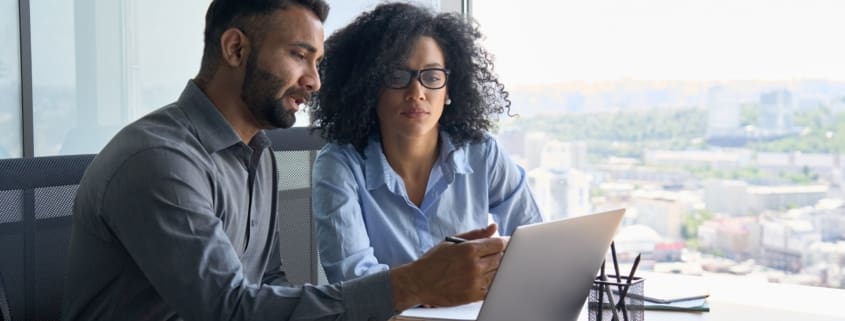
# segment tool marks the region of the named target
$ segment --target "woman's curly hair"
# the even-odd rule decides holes
[[[410,54],[417,39],[422,36],[432,37],[444,52],[446,68],[451,70],[447,86],[451,104],[444,110],[439,122],[439,127],[450,135],[456,147],[471,142],[477,142],[494,126],[497,115],[510,110],[508,94],[493,72],[492,56],[478,42],[482,36],[476,24],[457,14],[449,13],[436,14],[428,9],[405,3],[381,4],[373,10],[358,17],[349,25],[337,31],[325,42],[325,57],[319,65],[322,88],[310,104],[312,128],[321,129],[323,137],[330,142],[340,144],[351,144],[362,153],[370,136],[379,132],[378,118],[376,112],[377,102],[384,87],[384,78],[389,70],[401,67]]]

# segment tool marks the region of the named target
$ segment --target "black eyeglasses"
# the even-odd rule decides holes
[[[407,88],[415,78],[425,87],[429,89],[440,89],[445,87],[450,70],[442,68],[427,68],[425,69],[418,70],[396,69],[390,70],[385,77],[385,85],[390,88],[397,89]]]

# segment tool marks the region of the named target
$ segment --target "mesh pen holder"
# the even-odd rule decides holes
[[[590,321],[640,321],[644,320],[644,304],[643,300],[644,288],[644,279],[640,277],[634,277],[629,285],[627,276],[621,276],[621,282],[616,282],[616,275],[608,275],[605,282],[598,277],[593,281],[588,300],[588,313]],[[620,297],[624,294],[624,303],[620,303]],[[613,299],[612,304],[608,297],[609,296]],[[613,312],[614,308],[616,312],[615,316]]]

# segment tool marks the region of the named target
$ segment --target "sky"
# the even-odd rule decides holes
[[[845,10],[845,1],[835,0],[514,0],[506,1],[476,0],[473,4],[473,15],[481,24],[486,46],[497,58],[496,68],[502,79],[512,86],[580,81],[622,80],[746,80],[845,79],[845,41],[841,41],[845,20],[840,16]],[[177,88],[197,70],[202,47],[201,32],[206,1],[190,1],[148,0],[134,4],[134,16],[141,81],[153,84],[179,79]],[[42,0],[33,3],[33,62],[35,83],[47,85],[66,85],[75,83],[73,15],[59,14],[73,11],[73,3],[62,0]],[[326,24],[327,35],[363,10],[370,9],[377,0],[332,1],[332,14]],[[419,3],[436,7],[440,0],[414,0]],[[166,4],[170,10],[158,10]]]
[[[574,81],[596,81],[630,79],[645,80],[746,80],[845,79],[845,42],[841,39],[845,26],[845,1],[829,0],[586,0],[521,0],[517,1],[473,1],[473,15],[479,22],[486,37],[484,44],[496,57],[496,70],[504,81],[517,85],[527,85]]]

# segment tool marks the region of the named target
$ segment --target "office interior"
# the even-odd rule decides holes
[[[768,316],[773,319],[842,320],[845,314],[824,303],[845,300],[845,65],[839,61],[845,54],[837,32],[845,26],[838,15],[845,5],[826,0],[763,0],[523,1],[411,0],[437,11],[458,13],[479,23],[487,49],[496,57],[496,71],[511,94],[512,110],[502,117],[493,136],[524,169],[546,220],[562,219],[617,207],[629,208],[616,239],[623,271],[641,254],[647,287],[681,282],[710,293],[710,312],[682,313],[652,312],[647,319],[713,320]],[[75,185],[89,162],[121,127],[173,101],[199,69],[205,9],[210,1],[122,0],[0,0],[0,123],[0,235],[0,271],[15,320],[40,320],[57,317],[60,307],[44,308],[60,299],[61,289],[47,289],[61,282],[62,267]],[[281,161],[297,164],[280,185],[280,195],[308,211],[300,192],[309,190],[310,160],[323,144],[310,133],[307,111],[298,113],[296,128],[288,132],[275,131],[271,136]],[[298,282],[325,283],[314,247],[309,213],[290,218],[294,224],[282,231],[311,247],[287,250],[287,256],[299,262],[292,276]],[[381,0],[333,1],[325,27],[326,37]],[[305,142],[294,147],[288,141]]]

